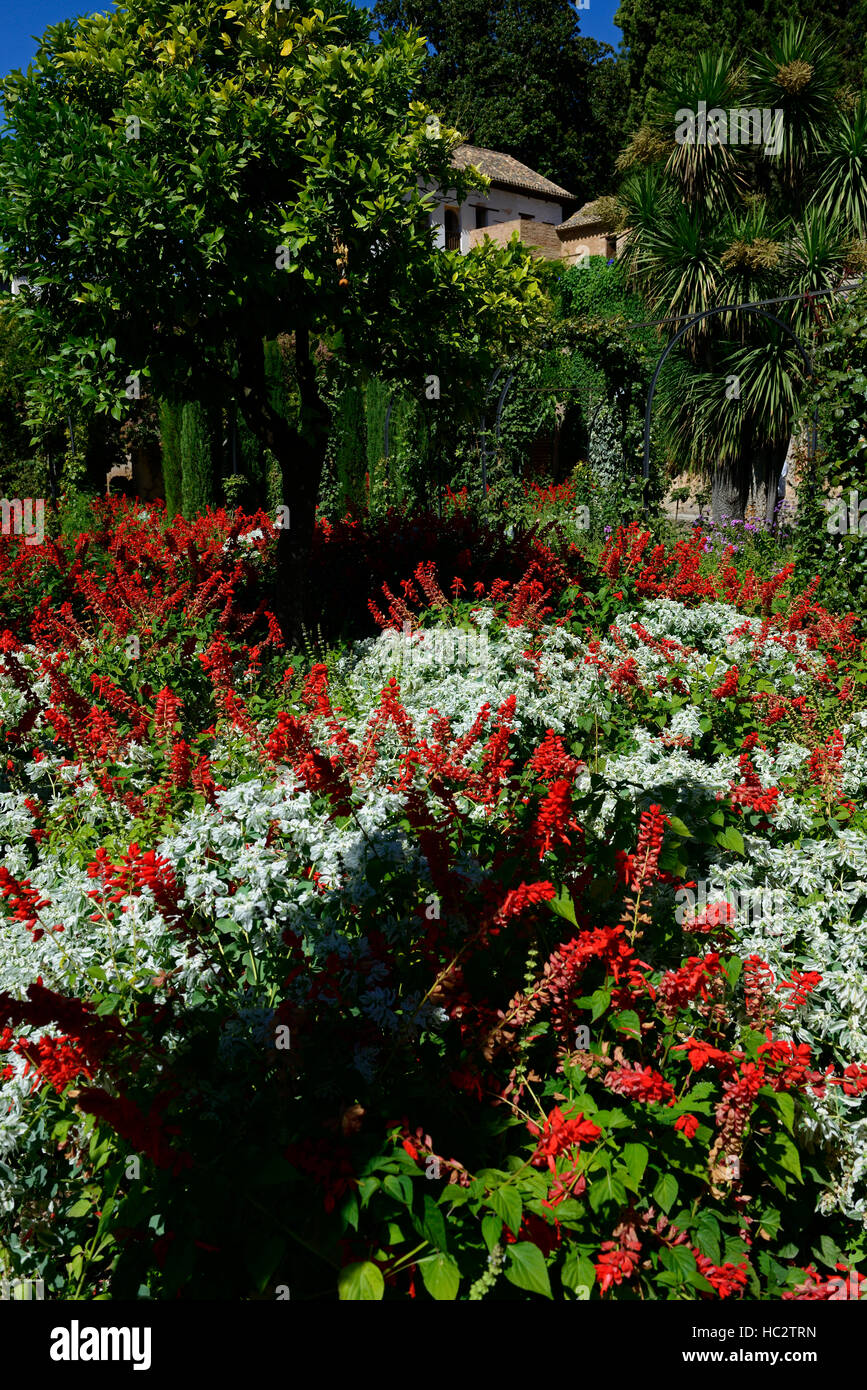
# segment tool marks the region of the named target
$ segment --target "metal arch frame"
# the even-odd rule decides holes
[[[520,355],[497,367],[490,378],[484,394],[484,403],[480,423],[479,433],[481,444],[482,478],[482,491],[483,499],[487,494],[487,465],[489,454],[487,436],[489,432],[486,426],[487,402],[491,392],[503,372],[508,374],[497,403],[494,425],[494,453],[499,445],[503,409],[510,390],[517,374],[517,366],[520,359]],[[399,388],[394,386],[389,396],[384,423],[384,458],[387,463],[390,456],[390,422],[395,396]],[[590,426],[591,432],[604,401],[597,408]]]
[[[498,449],[500,437],[502,413],[506,399],[516,377],[518,364],[522,358],[519,356],[496,368],[487,386],[484,397],[485,403],[502,372],[509,371],[508,376],[499,398],[495,416],[495,442],[494,453]],[[479,433],[481,440],[482,478],[482,498],[487,496],[487,470],[488,450],[486,422],[486,404],[481,417]],[[543,350],[550,348],[552,343],[543,344]]]
[[[764,319],[774,322],[790,337],[801,354],[809,377],[813,378],[815,374],[812,358],[792,328],[776,315],[768,312],[757,304],[742,304],[717,306],[700,312],[690,317],[666,345],[659,358],[649,388],[645,416],[643,466],[643,508],[646,516],[648,508],[651,413],[657,380],[668,355],[680,339],[697,323],[704,319],[718,314],[735,311],[745,311],[759,313]],[[808,461],[814,457],[817,444],[818,420],[818,407],[814,410],[808,457]],[[807,291],[807,299],[811,297]]]
[[[390,420],[395,396],[399,388],[395,386],[390,393],[384,421],[384,456],[386,460],[390,457]],[[509,376],[498,403],[496,418],[497,438],[499,438],[500,419],[503,405],[506,395],[516,374],[513,370]],[[487,386],[484,399],[486,401],[499,376],[507,368],[501,365],[494,372]],[[481,419],[481,434],[487,433],[485,426],[485,413],[483,412]],[[483,446],[483,457],[485,452]]]
[[[509,376],[499,398],[495,420],[495,447],[499,445],[501,422],[501,416],[505,401],[517,373],[513,371]],[[482,448],[482,478],[483,496],[486,495],[486,488],[487,474],[486,470],[487,458],[487,446],[483,441]],[[588,427],[588,436],[591,435],[599,414],[606,402],[603,398],[593,414]],[[486,396],[496,381],[503,367],[497,369],[488,386]],[[567,392],[580,389],[578,386],[570,387],[562,387],[550,388]],[[485,418],[483,414],[480,434],[485,435]]]
[[[482,497],[487,497],[488,432],[486,425],[487,401],[502,372],[509,372],[497,403],[494,425],[494,453],[499,445],[503,407],[516,377],[519,358],[514,358],[507,363],[502,364],[495,369],[485,391],[479,433],[481,439],[482,483]],[[384,458],[387,464],[390,457],[390,421],[395,397],[399,388],[396,384],[389,395],[384,422]],[[605,403],[604,397],[597,407],[589,426],[588,433],[591,433],[599,414]],[[660,360],[651,388],[651,399],[657,376],[669,348],[676,342],[676,337],[668,346]],[[442,487],[440,478],[440,509],[442,505]],[[579,388],[565,387],[566,391]]]

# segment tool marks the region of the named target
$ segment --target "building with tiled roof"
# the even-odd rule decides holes
[[[516,189],[562,205],[574,200],[573,194],[528,167],[510,155],[476,146],[466,144],[457,147],[452,158],[453,167],[462,169],[472,165],[491,180],[492,185],[502,189]]]
[[[601,255],[609,259],[618,254],[618,237],[604,199],[588,202],[564,220],[563,209],[576,201],[573,194],[508,154],[464,143],[453,152],[452,165],[461,171],[472,165],[491,181],[488,193],[473,192],[460,204],[453,188],[440,193],[431,220],[437,232],[437,244],[445,249],[467,251],[487,238],[506,244],[514,234],[547,259],[565,260],[569,264],[584,263],[590,256]]]
[[[557,227],[557,235],[561,244],[561,257],[571,265],[584,260],[589,256],[602,255],[609,259],[616,257],[619,250],[618,235],[610,215],[610,199],[598,199],[586,203]]]
[[[575,201],[573,194],[511,156],[497,151],[466,144],[457,147],[451,159],[455,169],[475,167],[491,181],[487,193],[473,192],[460,204],[453,189],[441,190],[431,220],[437,231],[437,244],[446,249],[468,251],[488,236],[495,240],[507,242],[516,230],[522,240],[536,247],[545,257],[558,258],[561,254],[556,229],[563,220],[564,208]]]
[[[560,230],[564,231],[588,227],[595,227],[599,221],[597,210],[598,199],[586,203],[560,225]]]

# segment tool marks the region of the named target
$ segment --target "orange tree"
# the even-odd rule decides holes
[[[411,100],[425,46],[416,32],[371,41],[361,14],[332,0],[279,8],[273,1],[134,0],[121,10],[48,28],[28,73],[13,72],[1,86],[7,130],[0,144],[0,269],[26,275],[33,288],[15,307],[32,321],[43,361],[32,390],[34,418],[65,418],[70,398],[118,419],[147,381],[160,397],[236,404],[258,440],[279,462],[291,524],[280,544],[284,586],[299,606],[329,425],[312,345],[321,340],[358,369],[441,375],[444,387],[486,370],[540,316],[546,301],[528,256],[515,245],[463,257],[434,250],[425,185],[456,185],[461,197],[475,176],[451,170],[450,153],[458,134],[427,123],[425,106]],[[268,390],[264,344],[282,334],[294,335],[298,412],[288,421],[275,407]]]

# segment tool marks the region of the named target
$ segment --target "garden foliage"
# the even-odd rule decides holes
[[[275,537],[267,517],[211,513],[166,527],[159,507],[99,504],[89,536],[0,549],[5,624],[0,681],[3,954],[0,958],[0,1262],[11,1275],[41,1276],[54,1296],[349,1299],[830,1298],[863,1254],[867,975],[862,929],[867,874],[865,665],[859,631],[791,587],[791,566],[766,579],[706,555],[701,536],[666,550],[636,526],[617,532],[591,568],[570,545],[519,532],[492,572],[493,538],[447,568],[416,558],[370,602],[379,632],[303,665],[285,651],[262,585]],[[384,529],[320,525],[317,562],[383,551]],[[431,519],[394,537],[391,563],[434,529]],[[443,526],[445,547],[462,525],[459,507]]]

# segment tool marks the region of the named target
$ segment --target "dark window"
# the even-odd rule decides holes
[[[460,222],[457,210],[452,208],[445,208],[445,249],[450,250],[460,250]]]
[[[521,213],[520,217],[522,221],[527,220],[536,220],[535,215],[525,214]]]
[[[612,259],[616,258],[617,250],[617,241],[615,236],[606,236],[606,259]]]
[[[486,228],[489,224],[489,209],[482,205],[475,205],[475,224],[476,228]]]

